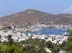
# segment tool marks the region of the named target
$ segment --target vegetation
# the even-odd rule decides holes
[[[72,31],[70,31],[70,35],[68,41],[67,42],[63,42],[63,44],[61,45],[54,44],[49,41],[47,43],[45,40],[39,39],[31,39],[31,38],[25,41],[22,41],[18,43],[13,41],[13,39],[12,39],[10,34],[8,37],[8,42],[6,44],[1,42],[0,43],[0,53],[47,53],[45,49],[45,48],[49,48],[52,52],[53,53],[58,53],[59,50],[62,49],[67,51],[67,53],[72,53],[72,38],[71,34],[72,36]]]
[[[72,30],[69,30],[70,33],[68,34],[70,34],[68,40],[69,41],[62,43],[65,45],[62,46],[65,51],[66,49],[67,53],[72,53]]]

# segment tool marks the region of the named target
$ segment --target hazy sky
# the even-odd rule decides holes
[[[60,13],[71,13],[72,11],[72,0],[0,0],[0,16],[4,16],[18,12],[23,11],[26,9],[36,9],[46,12],[55,14]]]

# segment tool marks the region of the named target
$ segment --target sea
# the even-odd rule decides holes
[[[37,34],[42,35],[43,34],[47,35],[51,34],[52,35],[61,35],[66,32],[68,33],[68,30],[66,29],[61,28],[57,29],[58,28],[52,28],[44,27],[40,29],[41,30],[31,32],[31,34],[34,34],[39,35]]]

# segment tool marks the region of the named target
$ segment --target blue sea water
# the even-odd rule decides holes
[[[68,30],[61,29],[53,28],[46,28],[48,27],[44,28],[40,29],[42,30],[31,32],[33,34],[43,34],[50,35],[48,34],[57,35],[61,35],[65,32],[68,32]]]

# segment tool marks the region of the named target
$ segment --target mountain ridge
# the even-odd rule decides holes
[[[72,14],[55,14],[57,15],[51,14],[37,10],[33,9],[27,9],[27,10],[17,13],[7,16],[3,16],[5,17],[0,18],[0,22],[5,22],[12,23],[20,25],[22,25],[26,23],[40,23],[51,24],[53,21],[55,25],[56,24],[72,24],[72,20],[71,22],[72,18]]]

